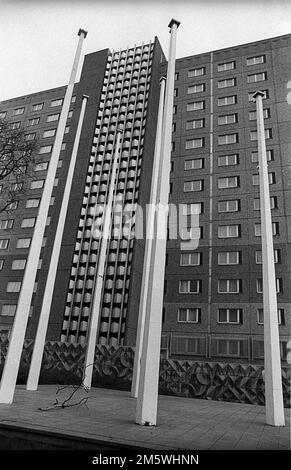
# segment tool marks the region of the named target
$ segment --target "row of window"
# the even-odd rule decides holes
[[[255,73],[247,76],[247,83],[254,83],[267,80],[267,73],[265,72],[258,72],[260,73]],[[231,77],[233,78],[222,79],[224,80],[218,80],[217,85],[218,89],[233,87],[237,85],[237,82],[235,77]],[[197,84],[189,85],[187,89],[187,94],[191,94],[204,92],[206,88],[206,84],[204,83],[199,83]],[[174,96],[177,97],[178,95],[178,90],[176,87],[174,90]]]
[[[219,155],[217,157],[217,162],[218,166],[229,166],[238,165],[240,161],[240,157],[238,153],[233,154]],[[205,158],[192,158],[184,161],[184,169],[185,171],[189,170],[193,170],[202,169],[205,167]],[[251,151],[251,159],[252,163],[258,163],[258,151]],[[274,161],[274,154],[273,150],[267,150],[267,161]],[[174,163],[172,160],[172,166],[171,171],[175,170],[173,167]]]
[[[212,336],[210,350],[211,356],[231,357],[240,358],[249,358],[250,353],[248,341],[244,339],[231,339],[213,338]],[[171,342],[171,354],[192,355],[206,356],[206,343],[205,338],[180,336],[173,335]],[[264,340],[252,339],[252,357],[255,359],[264,359]],[[287,341],[282,340],[280,343],[280,351],[281,359],[286,360],[287,358]],[[167,341],[167,337],[162,337],[165,341],[162,342],[162,347],[166,342],[166,347],[162,348],[168,350]]]
[[[237,95],[230,95],[228,96],[218,97],[217,100],[217,105],[220,107],[224,106],[228,106],[237,104]],[[205,110],[205,104],[206,104],[205,100],[200,100],[198,101],[190,102],[186,103],[186,111],[190,112],[192,111],[196,111]],[[248,93],[248,101],[251,102],[253,101],[253,96],[255,92],[256,91],[253,91]],[[267,90],[261,90],[264,94],[263,99],[268,99],[269,97],[269,91]],[[174,105],[173,110],[173,114],[177,114],[177,105]]]
[[[217,323],[226,324],[243,324],[243,309],[239,308],[219,308],[217,312]],[[201,308],[178,308],[178,315],[177,319],[178,323],[200,323],[201,321],[202,312]],[[285,325],[285,312],[283,308],[278,308],[278,325]],[[264,312],[263,308],[257,308],[257,323],[263,326],[264,322]]]
[[[44,107],[44,102],[40,102],[32,105],[31,110],[32,112],[41,111]],[[15,108],[12,113],[13,116],[16,116],[24,114],[26,108],[27,107],[23,106],[21,107]],[[57,107],[62,106],[63,102],[63,98],[57,98],[59,99],[55,99],[50,102],[50,107]],[[7,115],[7,111],[1,111],[0,114],[0,118],[4,119]],[[71,103],[74,103],[76,100],[76,96],[72,96]],[[38,119],[40,118],[36,118],[34,119]]]
[[[56,130],[57,129],[52,129],[48,130],[45,130],[42,136],[42,138],[46,138],[55,136]],[[27,126],[31,127],[39,124],[40,120],[40,117],[35,117],[33,118],[28,120]],[[47,122],[54,122],[59,120],[60,114],[54,114],[52,115],[48,115],[46,121]],[[16,121],[12,123],[11,122],[10,127],[12,129],[19,129],[21,126],[21,121]],[[25,136],[27,140],[31,140],[35,139],[36,133],[32,133],[30,134],[26,134],[26,136]],[[68,115],[68,119],[72,117],[73,111],[69,111]],[[69,127],[68,125],[65,129],[65,133],[69,133]]]
[[[238,113],[231,113],[233,114],[228,114],[219,116],[217,121],[218,125],[224,125],[238,123]],[[186,130],[190,130],[204,128],[205,126],[205,120],[204,118],[200,118],[198,119],[190,120],[186,121]],[[257,115],[256,111],[249,111],[249,120],[251,121],[256,120],[256,115]],[[265,108],[263,111],[264,117],[265,119],[270,118],[270,108]],[[173,132],[175,132],[176,127],[176,123],[173,123]],[[251,140],[255,140],[253,139],[251,138]]]
[[[28,237],[24,238],[20,238],[16,240],[16,248],[22,249],[26,249],[30,248],[31,241],[32,239]],[[8,249],[10,239],[0,239],[0,249]],[[46,243],[46,237],[43,238],[42,247],[44,247]],[[47,221],[49,224],[50,219]]]
[[[243,283],[242,279],[218,279],[217,284],[217,292],[223,294],[239,294],[243,292]],[[179,294],[198,294],[202,292],[202,280],[192,280],[179,280]],[[283,282],[282,278],[276,278],[276,289],[277,293],[283,293]],[[256,289],[257,293],[263,293],[263,278],[256,279]]]
[[[237,212],[241,211],[241,199],[233,199],[231,200],[227,200],[219,201],[217,205],[217,209],[219,213]],[[196,202],[198,203],[182,204],[182,214],[187,215],[202,214],[204,211],[204,202]],[[270,196],[270,205],[271,209],[278,209],[278,200],[277,196]],[[253,209],[256,211],[260,210],[260,198],[253,198]]]
[[[218,265],[239,265],[243,263],[242,258],[242,251],[223,251],[217,253],[217,261]],[[198,252],[188,253],[189,252],[180,254],[180,266],[199,266],[203,264],[202,253]],[[274,263],[281,263],[281,249],[274,249]],[[255,250],[255,264],[262,264],[262,250]]]
[[[225,176],[217,178],[218,185],[218,189],[229,189],[236,188],[240,187],[240,176]],[[185,181],[183,187],[183,192],[189,192],[204,191],[204,179],[200,179],[202,180],[197,180]],[[275,172],[269,172],[268,175],[269,185],[276,184],[276,176]],[[252,174],[252,185],[257,187],[260,183],[259,178],[259,174]]]
[[[225,145],[239,143],[239,134],[237,133],[230,133],[232,134],[227,134],[219,135],[218,138],[218,145]],[[192,149],[201,148],[205,146],[205,138],[203,137],[199,137],[201,138],[197,138],[187,139],[185,143],[185,149],[187,150]],[[258,137],[257,130],[253,130],[251,131],[250,132],[250,140],[253,141],[257,141]],[[271,139],[272,137],[272,129],[265,129],[265,139]],[[173,146],[171,150],[174,150]]]
[[[206,69],[207,68],[205,66],[197,67],[195,68],[189,69],[187,74],[189,79],[190,78],[204,76],[206,73]],[[236,60],[229,61],[217,64],[217,70],[218,72],[222,72],[230,70],[234,70],[236,67],[236,62]],[[255,65],[262,64],[266,62],[266,58],[265,55],[260,55],[258,56],[254,56],[247,58],[246,59],[246,65],[249,66]],[[179,80],[179,72],[176,72],[175,76],[175,80]]]

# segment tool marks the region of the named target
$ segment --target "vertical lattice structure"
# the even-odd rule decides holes
[[[98,205],[106,204],[113,158],[116,129],[119,123],[124,129],[118,172],[115,188],[115,194],[124,206],[130,204],[133,217],[138,197],[148,99],[151,77],[152,60],[154,44],[150,44],[114,53],[108,58],[90,158],[83,199],[66,303],[61,340],[71,342],[85,342],[91,312],[100,243],[91,233]],[[102,297],[102,308],[99,332],[99,344],[123,344],[128,300],[133,245],[134,241],[126,237],[109,239]],[[134,229],[134,216],[131,223]]]

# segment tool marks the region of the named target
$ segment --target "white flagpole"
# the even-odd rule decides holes
[[[12,403],[14,394],[27,325],[37,270],[42,244],[53,186],[63,138],[65,130],[66,122],[72,96],[74,84],[81,52],[83,41],[88,33],[81,28],[78,33],[79,39],[71,73],[64,100],[51,157],[40,205],[27,262],[17,307],[8,349],[0,386],[0,403]]]
[[[263,92],[258,91],[253,95],[256,102],[257,124],[258,144],[259,166],[260,190],[261,227],[262,249],[263,289],[264,329],[264,347],[265,369],[265,391],[266,423],[275,426],[285,426],[282,384],[282,378],[279,339],[278,317],[274,255],[271,210],[270,205],[270,196],[268,176],[268,169],[266,151],[264,122],[263,109]]]
[[[154,232],[154,240],[152,254],[152,265],[151,263],[152,274],[148,289],[143,341],[140,369],[140,376],[136,412],[136,422],[141,425],[156,425],[157,411],[161,332],[162,322],[162,315],[166,250],[166,217],[163,212],[168,205],[171,158],[172,125],[174,94],[175,58],[177,29],[180,23],[176,20],[172,19],[169,25],[171,37],[170,42],[169,58],[167,72],[167,80],[165,96],[165,102],[163,122],[163,131],[161,149],[157,201],[159,205],[159,211],[156,216]]]
[[[105,212],[103,228],[101,235],[101,243],[98,263],[98,267],[94,292],[88,336],[87,345],[84,368],[84,377],[83,381],[84,387],[90,389],[91,387],[94,364],[95,350],[97,339],[100,314],[102,303],[102,291],[107,247],[110,236],[112,212],[114,191],[119,159],[119,155],[121,147],[122,135],[122,130],[117,128],[116,142],[113,163],[106,207]]]
[[[42,307],[39,320],[30,367],[26,389],[29,390],[37,390],[46,336],[54,288],[61,246],[69,200],[72,184],[76,160],[80,139],[81,132],[87,103],[88,99],[88,95],[83,95],[82,104],[76,133],[68,173],[60,212],[51,257],[47,279],[43,298]]]
[[[142,280],[138,322],[136,343],[134,360],[132,384],[131,389],[131,396],[136,398],[138,395],[138,390],[140,371],[140,364],[143,338],[147,296],[149,283],[149,279],[151,274],[151,256],[152,252],[155,211],[157,200],[158,179],[161,153],[161,148],[162,130],[164,105],[165,83],[166,79],[162,76],[160,84],[160,92],[158,116],[153,167],[150,201],[148,214],[146,236],[145,249]]]

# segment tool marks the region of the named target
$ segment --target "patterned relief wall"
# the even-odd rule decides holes
[[[192,398],[197,398],[236,402],[264,405],[264,382],[262,376],[263,367],[258,365],[188,361],[190,360],[174,360],[161,358],[160,369],[160,378],[159,393]],[[78,383],[82,380],[85,351],[85,344],[54,342],[48,341],[45,346],[40,383]],[[134,353],[134,348],[103,345],[97,345],[95,353],[95,360],[93,376],[93,386],[130,390]],[[23,352],[18,383],[25,383],[31,358],[33,346],[33,340],[26,340]],[[282,368],[283,390],[285,407],[291,407],[291,368],[287,366]],[[2,371],[7,350],[8,342],[0,342],[0,366]]]

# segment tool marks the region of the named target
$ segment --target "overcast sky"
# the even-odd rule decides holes
[[[45,0],[0,0],[0,100],[6,99],[67,84],[78,39],[77,34],[79,26],[89,31],[84,43],[83,54],[106,48],[113,50],[148,42],[157,34],[167,57],[169,36],[167,26],[172,16],[182,22],[178,31],[177,50],[177,57],[181,57],[280,35],[291,33],[291,0],[254,0],[250,1],[236,0],[158,0],[154,1],[138,0],[117,1],[109,0]]]

